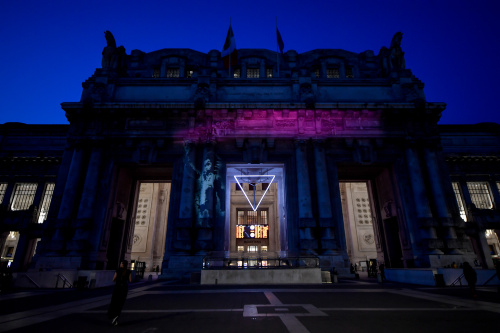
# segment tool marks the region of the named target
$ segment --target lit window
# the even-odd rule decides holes
[[[469,191],[471,198],[473,204],[479,209],[492,209],[493,207],[490,190],[487,182],[467,182],[467,187]]]
[[[327,71],[327,78],[339,78],[339,69],[337,68],[328,68]]]
[[[153,76],[151,77],[155,78],[159,78],[160,76],[160,68],[155,68],[153,74]]]
[[[351,78],[355,77],[353,75],[353,68],[349,66],[348,65],[345,69],[346,74],[346,78]]]
[[[248,68],[247,71],[247,78],[259,78],[259,74],[260,70],[257,68]]]
[[[248,246],[247,249],[248,252],[258,252],[258,246]]]
[[[315,69],[314,72],[316,78],[319,78],[320,76],[320,69]]]
[[[167,78],[179,78],[179,74],[180,72],[178,68],[167,68],[166,75]]]
[[[458,182],[452,182],[453,189],[455,194],[455,198],[456,198],[459,209],[459,211],[461,218],[465,221],[467,221],[466,213],[465,211],[464,204],[460,191]]]
[[[235,70],[234,68],[233,77],[236,78],[241,78],[241,70],[240,68],[236,68]]]
[[[238,251],[239,252],[243,252],[244,250],[244,246],[239,246],[237,247]]]
[[[268,246],[261,246],[261,252],[267,252],[268,250]]]
[[[19,183],[15,185],[14,194],[11,206],[11,210],[15,211],[22,210],[28,210],[33,203],[37,187],[37,183]]]
[[[191,70],[188,70],[187,73],[186,77],[188,78],[192,78],[193,77],[193,73],[195,73]]]
[[[8,184],[6,183],[0,183],[0,205],[3,201],[3,199],[5,195],[7,187]]]
[[[55,185],[54,183],[46,183],[42,201],[39,211],[38,223],[42,223],[47,219],[51,201]]]
[[[268,78],[272,78],[273,76],[273,69],[271,68],[266,68],[266,77]]]

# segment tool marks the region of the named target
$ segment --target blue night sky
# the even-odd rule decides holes
[[[294,49],[299,53],[322,48],[343,49],[357,53],[372,49],[377,54],[382,46],[389,46],[394,32],[403,31],[402,49],[405,53],[406,65],[424,83],[427,101],[448,103],[439,124],[469,124],[483,122],[500,122],[500,110],[497,105],[500,88],[499,42],[500,30],[498,20],[500,0],[419,0],[285,1],[260,0],[248,1],[129,1],[14,0],[0,0],[0,98],[0,122],[22,122],[30,124],[68,124],[59,103],[80,101],[82,83],[101,65],[101,52],[105,45],[104,30],[110,30],[114,35],[118,46],[123,44],[128,55],[133,48],[148,52],[166,48],[189,48],[203,52],[222,49],[231,17],[237,48],[262,48],[276,50],[275,23],[276,19],[287,50]]]

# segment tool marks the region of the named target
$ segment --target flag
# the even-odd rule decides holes
[[[233,32],[231,25],[230,25],[225,42],[223,48],[221,56],[222,56],[223,62],[225,67],[228,68],[237,64],[237,55],[236,44]]]
[[[277,43],[281,53],[283,54],[284,44],[284,43],[281,36],[279,31],[277,27],[276,29],[277,37]]]

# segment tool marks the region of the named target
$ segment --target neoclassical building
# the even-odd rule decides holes
[[[217,49],[206,53],[185,49],[169,48],[147,53],[133,49],[128,55],[123,46],[117,47],[112,34],[107,32],[101,67],[84,82],[80,101],[61,103],[70,125],[29,125],[17,123],[0,124],[1,259],[36,283],[58,272],[65,276],[85,271],[94,276],[115,269],[122,258],[146,264],[146,270],[160,267],[162,278],[177,278],[201,271],[205,264],[221,263],[229,269],[271,268],[281,259],[315,258],[318,268],[348,273],[351,264],[362,266],[372,258],[392,269],[437,268],[468,261],[493,269],[493,258],[499,254],[497,232],[500,228],[500,145],[498,124],[437,125],[446,103],[425,100],[424,85],[405,64],[401,33],[395,34],[389,47],[357,53],[336,49],[318,49],[303,53],[290,50],[283,54],[263,49],[238,49],[236,65],[226,68]]]

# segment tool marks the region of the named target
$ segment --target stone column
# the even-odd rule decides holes
[[[494,202],[494,207],[496,210],[500,210],[500,195],[496,180],[492,178],[492,179],[489,180],[489,183]]]
[[[425,147],[424,153],[429,179],[433,194],[433,200],[443,231],[443,235],[448,248],[451,251],[450,254],[461,254],[461,251],[457,250],[459,246],[456,233],[454,226],[453,220],[449,211],[442,183],[443,176],[440,172],[437,160],[436,153]]]
[[[196,185],[196,172],[195,168],[196,162],[196,144],[189,140],[184,143],[183,173],[182,180],[182,186],[179,213],[179,217],[175,222],[176,229],[173,243],[173,247],[178,250],[187,252],[191,250],[192,242],[191,236],[193,224],[194,200]]]
[[[318,243],[313,234],[313,230],[316,226],[316,222],[312,214],[311,193],[309,180],[309,176],[307,156],[307,150],[306,143],[302,140],[295,141],[296,149],[297,181],[297,187],[299,219],[300,237],[300,249],[304,252],[310,254],[314,253],[318,248]]]
[[[60,206],[57,217],[57,228],[52,238],[51,251],[60,251],[64,249],[69,220],[73,211],[75,205],[76,193],[82,172],[83,168],[84,153],[83,148],[77,146],[74,150],[68,174],[66,179],[65,186],[61,200]]]
[[[213,237],[212,233],[213,223],[213,214],[214,202],[213,198],[214,194],[214,167],[215,161],[214,142],[210,141],[207,141],[204,146],[201,175],[200,174],[199,185],[200,190],[199,197],[199,207],[197,225],[197,238],[195,244],[195,248],[201,252],[199,253],[204,253],[208,250],[211,250],[213,246]]]
[[[99,176],[102,158],[102,149],[99,147],[94,147],[91,153],[85,179],[85,181],[79,206],[76,220],[74,221],[73,226],[76,230],[72,241],[68,243],[68,249],[72,255],[80,254],[88,248],[90,234],[93,224],[93,217],[98,185],[100,180]]]
[[[314,155],[316,180],[317,198],[319,217],[318,221],[321,235],[320,237],[321,247],[324,253],[322,254],[334,254],[333,250],[335,247],[334,227],[332,211],[331,207],[330,188],[328,181],[328,177],[327,170],[324,147],[323,141],[314,141]]]
[[[435,228],[436,224],[433,218],[426,192],[419,160],[414,147],[407,147],[405,152],[407,165],[409,174],[409,178],[411,185],[412,194],[414,201],[418,228],[420,229],[420,237],[423,242],[423,246],[429,254],[440,254],[444,253],[438,249],[443,246],[437,238],[437,234]]]

